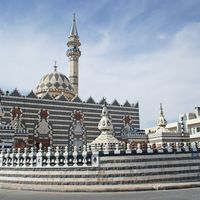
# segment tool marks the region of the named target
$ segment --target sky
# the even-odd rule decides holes
[[[199,106],[200,92],[199,88],[200,72],[200,0],[89,0],[0,0],[0,87],[3,91],[17,89],[24,95],[35,89],[42,76],[53,71],[54,62],[57,61],[58,70],[68,76],[69,72],[67,64],[68,60],[66,56],[67,42],[71,26],[73,13],[75,12],[78,31],[81,43],[81,55],[79,64],[80,98],[85,101],[91,96],[98,102],[105,96],[109,104],[116,98],[121,105],[127,100],[132,103],[139,101],[141,128],[155,126],[159,113],[159,103],[162,102],[166,119],[170,122],[176,121],[179,114],[193,111],[195,106]]]

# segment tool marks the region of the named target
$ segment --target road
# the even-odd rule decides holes
[[[110,193],[112,192],[106,193],[68,193],[48,192],[36,192],[30,191],[8,190],[0,190],[0,200],[190,200],[200,200],[200,188],[194,188],[192,189],[168,190],[164,191],[157,191],[135,192],[116,192]]]

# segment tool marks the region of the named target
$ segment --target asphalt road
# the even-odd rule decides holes
[[[0,200],[200,200],[200,188],[195,188],[191,189],[170,190],[162,191],[157,191],[135,192],[116,192],[110,193],[112,192],[106,193],[69,193],[47,192],[35,192],[29,191],[7,190],[0,190]]]

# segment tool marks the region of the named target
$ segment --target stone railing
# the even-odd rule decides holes
[[[2,149],[0,155],[0,167],[44,167],[48,168],[63,167],[98,167],[99,165],[99,155],[97,151],[93,150],[92,152],[86,150],[86,146],[83,146],[83,150],[81,152],[77,151],[77,150],[76,146],[72,152],[68,152],[68,148],[67,145],[64,149],[64,150],[57,147],[56,147],[54,151],[50,146],[47,151],[44,151],[42,147],[42,143],[41,145],[40,143],[38,151],[36,150],[32,147],[30,149],[26,148],[22,149],[18,148],[17,150],[13,148],[14,149]]]
[[[92,148],[94,151],[98,151],[100,156],[109,155],[131,155],[144,154],[169,153],[174,153],[195,152],[200,151],[200,142],[198,143],[193,142],[191,143],[167,143],[167,145],[162,146],[162,147],[154,145],[151,145],[149,142],[144,148],[141,144],[137,144],[137,146],[133,147],[128,143],[124,146],[125,145],[121,145],[115,144],[117,145],[111,145],[107,144],[102,147],[97,146],[93,146]]]
[[[179,153],[196,152],[200,152],[200,142],[198,143],[194,142],[190,144],[182,143],[177,143],[172,145],[169,143],[165,146],[161,147],[157,147],[154,145],[148,144],[145,148],[141,146],[142,145],[138,143],[136,147],[131,147],[129,143],[124,147],[117,144],[111,147],[107,144],[101,149],[93,147],[87,146],[89,147],[83,146],[82,151],[78,151],[75,145],[73,152],[69,152],[67,146],[62,149],[57,146],[54,150],[49,146],[47,151],[42,149],[41,143],[37,152],[32,146],[30,149],[26,148],[22,149],[18,148],[19,149],[2,149],[0,155],[0,167],[44,167],[48,168],[63,167],[100,167],[100,162],[99,157],[103,156],[130,155],[143,155],[141,154],[149,155],[154,154]]]

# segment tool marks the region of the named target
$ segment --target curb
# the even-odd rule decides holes
[[[24,184],[0,183],[0,189],[17,190],[37,191],[52,192],[121,192],[146,191],[167,190],[182,189],[195,188],[200,187],[200,182],[186,182],[182,183],[161,183],[153,184],[123,185],[115,185],[109,186],[111,185],[91,186],[75,186],[49,185],[28,185]]]

